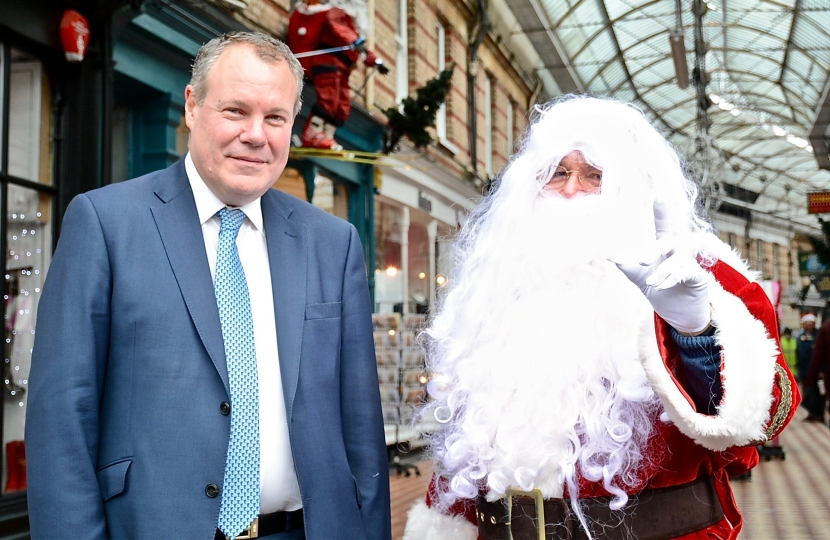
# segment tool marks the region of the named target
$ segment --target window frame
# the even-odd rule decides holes
[[[51,228],[52,241],[49,248],[54,250],[57,216],[58,189],[56,184],[55,158],[53,154],[46,166],[50,168],[52,183],[47,184],[13,175],[9,173],[9,151],[11,84],[12,49],[34,58],[41,65],[40,82],[42,92],[43,78],[46,74],[46,62],[35,54],[8,41],[1,41],[0,46],[0,214],[3,218],[0,222],[0,252],[8,254],[8,235],[9,187],[16,186],[42,194],[47,194],[50,198],[51,223],[46,226]],[[27,489],[8,493],[4,492],[5,486],[0,486],[0,518],[20,508],[26,508]],[[7,470],[7,457],[4,444],[0,456],[0,467]],[[4,411],[10,397],[4,389],[0,401],[0,408]],[[5,439],[5,428],[4,415],[0,415],[0,440]],[[41,115],[54,113],[50,109],[44,110],[38,102],[37,109]],[[4,261],[4,273],[9,274],[8,257]],[[51,124],[54,131],[54,118]],[[37,99],[43,99],[41,94]],[[39,147],[36,152],[41,152]]]
[[[396,103],[400,104],[404,98],[408,97],[409,93],[409,83],[408,64],[409,60],[408,47],[408,0],[397,0],[398,13],[397,28],[395,38],[397,47],[396,52]]]
[[[485,171],[487,175],[493,176],[493,117],[492,113],[493,105],[493,78],[489,73],[485,73],[484,87],[485,119],[485,146],[484,153]]]

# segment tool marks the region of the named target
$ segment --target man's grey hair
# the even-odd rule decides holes
[[[285,43],[263,33],[243,32],[229,32],[212,39],[201,47],[196,56],[192,68],[192,74],[190,82],[194,89],[195,96],[199,105],[203,105],[207,92],[207,75],[222,52],[231,46],[239,44],[245,44],[253,46],[259,59],[269,63],[284,61],[288,64],[296,83],[297,89],[297,97],[293,112],[295,116],[300,111],[304,71],[299,62]]]

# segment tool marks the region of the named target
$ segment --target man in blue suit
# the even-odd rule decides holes
[[[292,125],[300,105],[302,69],[284,44],[261,34],[232,33],[212,40],[199,51],[186,92],[185,120],[191,131],[188,156],[167,169],[81,195],[70,203],[39,307],[26,428],[30,523],[33,538],[164,538],[387,539],[391,537],[388,471],[373,346],[370,303],[362,248],[354,226],[271,188],[287,162]]]

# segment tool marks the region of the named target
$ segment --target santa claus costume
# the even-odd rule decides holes
[[[696,211],[697,190],[684,175],[676,152],[635,107],[610,100],[571,96],[539,110],[523,146],[492,191],[466,222],[456,243],[455,268],[425,335],[430,400],[420,414],[423,429],[429,430],[435,473],[426,497],[410,511],[404,540],[476,540],[557,538],[736,539],[743,523],[728,480],[758,464],[756,445],[776,437],[795,413],[800,395],[778,347],[776,315],[757,278]],[[590,184],[592,171],[602,171],[595,189],[568,195],[556,182]]]

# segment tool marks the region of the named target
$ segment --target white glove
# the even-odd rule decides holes
[[[611,260],[626,277],[639,288],[650,302],[655,312],[681,333],[695,335],[707,329],[711,320],[706,273],[694,258],[685,254],[675,252],[676,239],[669,230],[665,204],[655,201],[654,210],[656,241],[653,245],[647,247],[645,255],[638,257],[620,257],[621,260]]]

